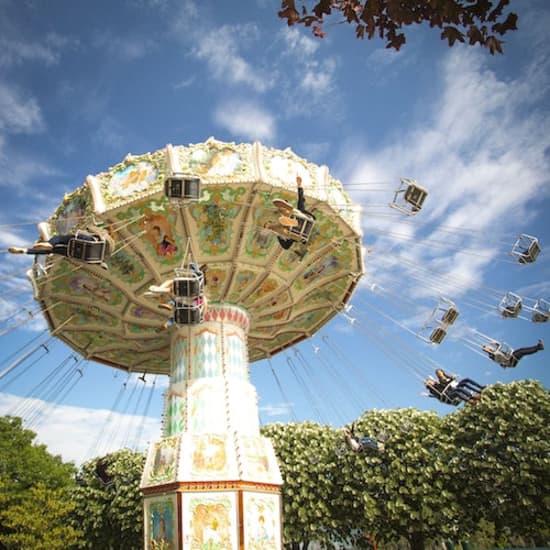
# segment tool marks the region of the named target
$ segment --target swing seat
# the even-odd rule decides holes
[[[181,298],[197,298],[203,294],[204,280],[204,274],[198,268],[194,269],[190,267],[175,268],[175,276],[172,287],[172,291],[175,296]]]
[[[521,309],[521,304],[519,304],[515,307],[509,306],[501,310],[501,313],[504,318],[517,318]]]
[[[74,238],[71,238],[68,243],[67,254],[69,258],[92,264],[102,264],[110,255],[110,250],[106,241],[101,239],[93,240],[84,239],[77,233]]]
[[[447,334],[445,330],[441,327],[436,327],[431,333],[429,338],[430,342],[435,344],[439,344],[443,341]]]
[[[503,317],[508,318],[517,318],[522,308],[522,304],[520,299],[516,304],[509,304],[505,306],[501,307],[501,313]]]
[[[200,305],[187,304],[181,303],[176,303],[174,311],[174,322],[179,325],[191,325],[198,324],[202,322],[202,309]]]
[[[452,390],[454,386],[452,381],[445,386],[445,387],[439,394],[439,399],[442,403],[455,406],[459,406],[461,399],[457,397],[451,397],[447,394],[448,390]]]
[[[457,406],[461,403],[460,399],[456,398],[452,399],[445,395],[442,395],[440,399],[439,400],[443,403],[448,405]]]
[[[373,438],[369,437],[361,437],[358,441],[360,447],[359,448],[359,452],[363,452],[367,450],[368,449],[376,451],[379,451],[380,449],[379,443]]]
[[[534,263],[541,251],[541,248],[538,241],[534,240],[529,246],[526,252],[522,254],[519,258],[519,263]]]
[[[517,257],[520,264],[526,264],[535,262],[541,251],[541,248],[537,238],[526,234],[521,234],[518,238],[512,249],[511,254]]]
[[[507,368],[511,368],[517,366],[517,361],[511,354],[499,352],[495,354],[495,359],[498,364],[502,367]]]
[[[102,486],[106,487],[110,487],[114,482],[112,476],[108,473],[107,469],[108,465],[104,459],[100,459],[96,464],[95,473],[100,482]]]
[[[291,228],[286,228],[289,238],[297,242],[301,242],[302,244],[306,244],[310,237],[315,221],[313,217],[298,210],[294,209],[290,217],[297,222],[297,225]]]
[[[421,186],[414,180],[410,178],[401,178],[400,182],[400,186],[395,192],[393,201],[389,206],[395,208],[408,215],[414,215],[420,211],[428,194],[427,190]]]
[[[507,292],[502,299],[499,305],[499,309],[501,313],[504,318],[517,318],[519,314],[522,309],[522,301],[521,297],[511,292]]]
[[[459,315],[459,310],[454,307],[450,307],[443,315],[441,321],[443,324],[448,325],[446,326],[451,325],[455,322]]]
[[[174,279],[173,284],[173,294],[178,297],[194,298],[199,296],[202,292],[202,282],[198,275],[193,274],[187,277],[178,277]]]
[[[404,195],[404,201],[411,205],[413,213],[420,210],[427,196],[427,191],[419,185],[415,184],[410,184],[407,188]]]
[[[542,299],[539,299],[535,304],[532,311],[532,315],[531,320],[532,322],[543,323],[548,322],[550,315],[550,303],[549,303]]]
[[[507,343],[501,342],[494,348],[493,353],[494,357],[494,361],[502,367],[507,368],[515,367],[517,365],[517,361],[512,354],[513,350]]]
[[[201,182],[200,178],[180,175],[173,175],[166,178],[164,183],[165,195],[170,199],[174,199],[192,201],[198,201],[200,197],[200,186]]]
[[[550,317],[550,313],[546,312],[547,313],[537,312],[533,312],[531,319],[532,322],[539,323],[543,323],[548,322],[548,321]]]

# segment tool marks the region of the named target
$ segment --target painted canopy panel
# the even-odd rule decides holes
[[[251,361],[268,357],[313,334],[345,306],[363,270],[359,211],[351,202],[341,183],[330,176],[327,169],[305,161],[289,150],[277,150],[254,144],[222,143],[211,138],[204,143],[188,146],[167,147],[154,153],[129,157],[106,172],[88,177],[86,183],[65,198],[48,222],[53,234],[71,233],[92,223],[106,227],[115,242],[115,250],[108,261],[108,270],[53,255],[47,257],[44,270],[34,269],[35,291],[52,331],[78,352],[91,359],[127,370],[169,374],[170,330],[163,327],[171,313],[163,307],[162,298],[145,297],[148,287],[174,276],[174,269],[191,260],[207,267],[205,292],[210,303],[221,302],[238,304],[250,313],[249,356]],[[296,243],[288,250],[283,250],[274,234],[265,229],[266,222],[277,220],[278,212],[272,201],[278,197],[296,204],[296,176],[302,177],[307,209],[315,214],[316,220],[308,245]],[[180,172],[201,177],[201,196],[198,202],[178,203],[165,197],[164,188],[169,147]]]

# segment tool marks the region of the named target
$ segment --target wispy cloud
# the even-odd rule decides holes
[[[214,119],[217,124],[226,129],[232,134],[242,139],[259,140],[271,141],[275,137],[276,129],[276,125],[274,117],[266,110],[254,103],[246,102],[236,100],[222,103],[215,111],[214,115]]]
[[[94,142],[106,145],[106,146],[118,149],[124,146],[128,141],[124,127],[112,116],[104,116],[100,121],[98,126],[93,136]]]
[[[142,58],[152,52],[157,48],[157,44],[152,38],[140,36],[133,37],[129,36],[123,37],[114,35],[113,33],[103,33],[94,38],[94,46],[104,51],[111,57],[125,61],[134,61]]]
[[[34,98],[25,95],[13,87],[0,83],[0,132],[21,133],[33,133],[41,131],[44,127],[44,123],[40,107]]]
[[[279,32],[278,37],[283,46],[282,59],[284,66],[281,70],[285,75],[287,86],[285,93],[289,100],[288,102],[289,108],[295,105],[296,113],[290,109],[290,114],[296,114],[301,110],[307,110],[337,91],[335,77],[338,64],[337,57],[320,50],[322,42],[314,39],[304,33],[303,29],[285,27]]]
[[[245,58],[241,50],[250,41],[256,41],[260,31],[255,24],[243,24],[241,25],[224,25],[216,29],[204,30],[195,34],[195,46],[192,50],[192,54],[200,61],[204,61],[207,65],[211,76],[220,81],[234,85],[238,84],[247,86],[257,92],[264,92],[274,86],[273,75],[255,66]]]
[[[290,403],[284,402],[279,403],[272,403],[261,406],[259,408],[260,413],[265,415],[269,417],[287,416],[291,414],[293,405]]]
[[[528,85],[523,74],[512,80],[504,81],[485,66],[485,58],[479,53],[464,49],[457,49],[449,53],[442,72],[443,94],[425,123],[396,138],[391,146],[362,155],[354,151],[349,158],[350,181],[367,182],[387,181],[387,167],[398,164],[401,175],[413,175],[429,192],[424,208],[415,219],[386,216],[365,216],[365,233],[367,242],[375,244],[375,249],[386,250],[390,241],[395,256],[441,273],[441,281],[470,281],[454,291],[461,293],[480,284],[486,269],[497,259],[507,257],[501,236],[512,227],[518,227],[533,214],[532,204],[535,199],[549,194],[548,175],[550,166],[546,152],[550,146],[549,118],[539,111],[534,116],[532,88],[548,90],[549,84],[546,74],[532,75]],[[355,196],[369,210],[369,205],[380,201],[381,193],[360,192]],[[386,204],[394,197],[392,191],[398,186],[397,177],[384,196]],[[422,284],[417,281],[415,285],[418,292]],[[463,226],[474,231],[462,231]],[[384,277],[382,268],[378,274]]]
[[[174,89],[178,90],[187,88],[193,84],[195,80],[195,76],[190,76],[192,77],[185,78],[179,81],[174,85]]]
[[[39,173],[41,178],[54,175],[59,175],[60,171],[37,158],[31,158],[8,147],[0,134],[0,187],[9,186],[14,194],[29,193],[27,185],[35,180]],[[40,221],[51,215],[51,209],[59,200],[49,194],[43,189],[33,189],[33,202],[25,209],[19,209],[11,213],[10,221],[21,219],[25,221],[35,220]]]
[[[73,38],[65,37],[55,33],[50,33],[40,42],[5,37],[0,38],[0,66],[7,67],[19,65],[26,63],[35,62],[47,65],[53,65],[58,63],[64,50],[69,47],[73,48],[78,45],[78,41]]]
[[[52,404],[36,399],[27,399],[25,404],[26,409],[47,412],[47,420],[40,423],[38,442],[46,445],[50,453],[61,455],[64,461],[71,461],[78,464],[94,456],[106,454],[126,446],[133,446],[139,438],[139,450],[143,450],[148,442],[160,438],[160,421],[154,418],[126,415],[102,409],[92,409],[61,405],[52,407]],[[23,399],[10,394],[0,393],[0,415],[9,414],[22,405]],[[112,429],[117,426],[121,428],[117,430]]]

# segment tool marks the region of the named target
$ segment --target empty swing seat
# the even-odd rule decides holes
[[[501,308],[501,313],[503,317],[508,318],[517,318],[522,308],[522,304],[520,300],[514,304],[507,304]]]
[[[532,322],[541,323],[549,322],[548,321],[550,317],[550,313],[548,312],[533,312],[531,319]]]
[[[550,318],[550,303],[549,303],[542,299],[539,299],[535,304],[532,311],[531,322],[543,323],[548,322]]]
[[[459,310],[453,307],[450,307],[444,314],[441,320],[441,322],[445,324],[446,325],[451,325],[455,322],[459,315]]]
[[[200,305],[186,304],[180,303],[176,303],[174,311],[174,322],[179,325],[184,325],[197,324],[201,323],[202,319],[202,313]]]
[[[90,240],[94,238],[89,236],[84,237],[78,233],[68,241],[67,256],[70,258],[93,264],[101,264],[109,257],[110,253],[109,247],[106,241],[101,239],[95,240]]]
[[[534,263],[541,251],[541,248],[537,240],[533,240],[529,246],[526,251],[520,254],[519,261],[521,263]]]
[[[165,193],[166,196],[171,199],[187,200],[192,201],[198,201],[200,197],[200,188],[201,180],[197,177],[193,177],[173,175],[174,176],[167,177],[164,183]]]
[[[534,263],[541,251],[541,247],[537,238],[526,234],[521,234],[515,243],[510,254],[517,257],[519,263],[523,264]]]
[[[446,336],[446,332],[443,328],[439,327],[436,327],[431,333],[429,338],[430,342],[435,344],[439,344],[443,341]]]
[[[389,207],[395,208],[408,215],[413,215],[420,211],[428,194],[427,190],[418,184],[414,179],[408,178],[401,178],[399,188],[395,191],[393,200]]]
[[[522,309],[522,300],[520,296],[511,292],[507,292],[502,299],[498,307],[499,310],[503,317],[508,318],[517,318],[519,314]]]
[[[418,185],[416,184],[410,184],[406,190],[404,196],[404,200],[412,206],[412,211],[416,212],[420,210],[427,196],[427,191]]]

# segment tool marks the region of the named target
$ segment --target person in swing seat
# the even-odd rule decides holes
[[[288,237],[291,230],[298,226],[298,221],[292,217],[293,207],[285,201],[279,200],[274,201],[280,212],[278,222],[266,222],[264,227],[276,233],[279,244],[283,249],[288,250],[297,240]],[[307,210],[305,206],[305,198],[302,185],[302,178],[298,175],[296,178],[298,198],[297,203],[297,210],[314,220],[315,218],[314,214]]]
[[[369,449],[378,452],[384,451],[384,444],[371,437],[359,437],[355,435],[355,424],[353,423],[349,427],[347,426],[343,428],[344,437],[349,448],[355,452],[362,453]]]
[[[508,353],[503,351],[501,344],[495,341],[482,347],[483,351],[487,354],[490,359],[504,368],[514,368],[524,356],[534,354],[540,351],[544,350],[544,344],[542,339],[539,339],[537,345],[515,349]]]
[[[104,259],[108,258],[115,248],[114,241],[110,235],[105,231],[96,230],[88,228],[85,230],[80,230],[76,233],[56,235],[47,240],[38,240],[30,248],[16,247],[9,247],[8,252],[15,254],[44,255],[55,254],[67,257],[71,257],[69,244],[70,246],[71,241],[84,241],[92,243],[104,243],[105,249],[103,255]],[[100,262],[96,261],[91,261],[88,263],[97,263],[107,270],[107,265],[104,261]],[[87,263],[86,258],[74,258],[80,259]]]

